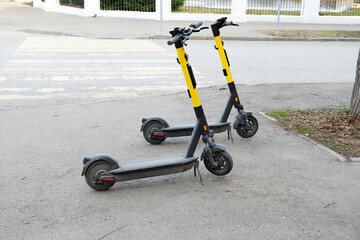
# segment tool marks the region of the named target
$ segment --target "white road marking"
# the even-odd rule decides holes
[[[66,98],[77,99],[85,99],[83,98],[92,99],[96,99],[117,98],[127,98],[139,96],[134,92],[113,92],[111,93],[64,93],[56,94],[34,95],[20,95],[16,94],[10,95],[0,95],[0,100],[36,100],[57,99],[62,99]]]
[[[50,80],[55,81],[68,81],[69,80],[69,76],[52,76],[52,79]]]
[[[44,93],[59,92],[63,92],[64,90],[64,88],[40,88],[42,89],[37,89],[38,92]]]
[[[40,79],[37,77],[25,77],[24,80],[27,81],[37,81]]]
[[[36,60],[38,59],[31,59],[9,60],[8,63],[9,65],[16,64],[36,64],[34,65],[43,64],[65,64],[70,63],[74,64],[95,63],[123,63],[127,64],[132,63],[175,63],[174,60],[162,59],[113,59],[109,58],[107,59],[95,59],[91,60],[87,59],[76,59],[78,60],[70,59],[45,59],[47,60],[42,59]]]
[[[0,88],[0,92],[20,92],[31,91],[31,88]]]
[[[45,37],[28,37],[23,43],[17,50],[17,52],[39,52],[52,52],[56,52],[60,51],[62,52],[73,51],[77,52],[82,51],[100,51],[104,52],[108,51],[113,52],[120,52],[118,51],[130,52],[159,51],[157,52],[168,51],[149,40],[112,40],[100,39],[102,40],[71,37],[43,38]]]
[[[0,95],[0,99],[4,100],[15,99],[42,99],[65,98],[97,98],[132,97],[137,96],[136,92],[143,91],[161,91],[166,92],[185,91],[186,87],[181,69],[176,62],[176,54],[169,51],[149,40],[116,40],[90,39],[71,37],[28,37],[17,50],[15,54],[6,64],[0,72],[0,81],[15,82],[23,88],[14,88],[10,85],[0,89],[0,92],[11,92],[6,94]],[[206,81],[194,68],[194,73],[200,81],[201,87],[207,87],[212,81]],[[26,92],[25,96],[20,92]]]

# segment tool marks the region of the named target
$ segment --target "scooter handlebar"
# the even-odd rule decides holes
[[[223,24],[226,26],[239,26],[239,24],[235,24],[231,21],[227,21]]]
[[[180,35],[177,35],[175,36],[169,40],[167,42],[168,45],[171,45],[179,41],[180,39],[181,41],[181,39]]]
[[[201,21],[194,24],[191,24],[190,26],[191,28],[195,28],[195,29],[201,26],[203,24]]]
[[[208,27],[205,27],[199,28],[202,24],[202,22],[198,22],[193,24],[191,24],[188,29],[187,27],[185,30],[185,28],[179,29],[181,28],[176,28],[172,31],[169,32],[174,36],[166,43],[169,45],[171,45],[179,41],[183,41],[184,45],[186,45],[185,43],[189,38],[190,35],[194,32],[200,32],[201,30],[208,29]]]

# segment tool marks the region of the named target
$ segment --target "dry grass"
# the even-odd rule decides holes
[[[277,119],[280,124],[290,131],[295,131],[304,134],[346,157],[360,157],[360,120],[352,118],[348,113],[348,109],[341,109],[339,110],[308,110],[286,111],[280,111],[268,112],[267,114]]]
[[[360,38],[360,31],[326,31],[306,30],[280,30],[279,32],[279,36],[282,37],[288,37],[307,38]],[[264,33],[271,36],[276,36],[276,31],[274,30],[260,30],[260,32]]]

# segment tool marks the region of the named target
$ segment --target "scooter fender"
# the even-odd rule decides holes
[[[234,122],[233,124],[233,128],[236,129],[238,128],[240,124],[243,120],[240,112],[236,117]],[[253,114],[252,112],[245,112],[246,117],[247,117]]]
[[[220,152],[224,152],[226,148],[224,145],[220,144],[216,144],[211,147],[212,153]],[[205,147],[201,155],[201,160],[204,160],[205,157],[209,158],[208,157],[208,151],[206,151],[206,147]]]
[[[158,121],[162,123],[164,128],[168,128],[169,126],[169,125],[164,119],[157,117],[153,117],[149,118],[144,118],[142,119],[142,123],[141,127],[140,132],[142,132],[144,128],[149,122],[154,121]]]
[[[212,151],[213,153],[220,152],[224,152],[226,148],[224,145],[220,144],[214,144],[216,145],[212,146]]]
[[[96,155],[90,158],[84,157],[84,161],[86,161],[86,162],[83,167],[83,169],[81,175],[81,176],[85,175],[90,165],[97,161],[104,161],[108,162],[111,166],[111,169],[114,169],[119,168],[119,165],[117,161],[111,157],[107,155]]]

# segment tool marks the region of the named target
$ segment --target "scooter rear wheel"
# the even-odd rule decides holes
[[[258,129],[258,122],[256,118],[252,115],[251,115],[247,117],[247,121],[251,128],[252,129],[246,130],[244,125],[243,124],[239,124],[238,128],[236,130],[239,136],[240,136],[243,138],[249,138],[255,135]]]
[[[216,163],[217,161],[218,165],[216,168],[212,168],[209,158],[206,155],[204,158],[204,164],[208,171],[215,175],[219,176],[223,176],[227,174],[232,170],[233,166],[233,162],[232,158],[228,152],[226,151],[222,151],[224,152],[219,152],[213,153],[213,157]]]
[[[160,138],[154,138],[152,134],[156,131],[161,129],[163,126],[163,124],[159,121],[152,121],[148,123],[147,123],[144,128],[143,131],[143,135],[146,141],[150,143],[151,144],[156,145],[162,143],[164,140],[165,142],[166,137]]]
[[[97,179],[100,172],[107,172],[109,171],[111,167],[109,163],[105,161],[97,161],[92,164],[89,167],[85,175],[85,178],[88,185],[92,188],[98,191],[103,191],[107,190],[114,185],[114,182],[106,182],[100,184],[95,182],[99,181]]]

